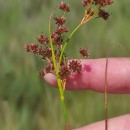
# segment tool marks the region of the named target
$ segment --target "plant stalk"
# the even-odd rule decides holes
[[[50,24],[51,26],[50,22],[52,15],[50,16],[49,25],[49,35],[51,50],[52,54],[52,58],[54,66],[54,68],[56,75],[58,87],[60,95],[61,103],[64,115],[65,123],[65,128],[66,130],[70,130],[70,127],[68,117],[66,106],[64,96],[64,92],[62,84],[60,79],[58,75],[59,71],[58,67],[57,69],[56,57],[55,59],[54,49],[51,37],[51,29]]]
[[[68,38],[65,42],[60,55],[59,61],[58,68],[60,68],[60,64],[62,59],[63,54],[68,43],[71,38],[79,28],[81,25],[80,23],[71,33]]]
[[[70,125],[68,117],[68,115],[65,102],[64,93],[63,89],[62,84],[59,78],[57,76],[57,81],[60,94],[61,103],[63,112],[64,113],[65,127],[66,130],[70,130]],[[63,90],[60,89],[61,87],[62,89]]]
[[[108,56],[106,60],[105,73],[105,79],[104,92],[104,102],[105,116],[105,130],[108,130],[108,92],[107,94],[108,84],[107,78],[108,70]]]

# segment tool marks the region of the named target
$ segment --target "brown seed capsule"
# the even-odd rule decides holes
[[[83,0],[82,3],[83,7],[85,7],[89,5],[92,1],[93,0]]]
[[[64,26],[58,26],[56,32],[58,35],[64,33],[68,32],[68,29]]]
[[[83,57],[87,58],[89,55],[87,51],[88,50],[82,49],[80,49],[80,53]]]
[[[55,16],[54,18],[55,22],[58,26],[64,25],[66,22],[66,21],[65,17],[59,17]]]
[[[67,3],[61,2],[59,6],[59,9],[64,10],[62,11],[69,12],[70,10],[70,9],[69,5],[65,4]]]
[[[69,62],[69,70],[70,68],[71,72],[76,73],[80,73],[82,70],[82,66],[80,61],[76,60],[73,60]]]
[[[65,79],[70,75],[70,71],[68,67],[66,66],[61,66],[59,73],[60,79],[64,80]]]
[[[25,50],[26,48],[27,52],[32,52],[36,53],[38,49],[38,45],[33,43],[29,45],[25,45]]]
[[[99,17],[101,17],[105,20],[107,20],[109,18],[110,14],[107,12],[103,10],[99,10],[99,14],[98,12]]]
[[[47,37],[43,34],[41,34],[41,35],[37,37],[38,42],[42,44],[47,44],[49,41]]]

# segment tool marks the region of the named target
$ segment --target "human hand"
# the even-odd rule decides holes
[[[104,58],[100,59],[96,59],[82,60],[81,61],[83,67],[83,70],[81,74],[79,75],[74,75],[70,76],[67,80],[66,89],[73,90],[81,90],[88,89],[93,90],[99,92],[104,92],[105,71],[106,63],[106,59]],[[117,93],[124,94],[129,94],[130,92],[130,81],[129,76],[130,78],[130,58],[109,58],[108,61],[107,75],[108,87],[107,92],[113,94],[119,94]],[[108,129],[111,130],[130,130],[130,116],[129,114],[127,115],[121,116],[114,118],[108,120]],[[103,130],[105,129],[105,125],[104,121],[102,121],[80,128],[74,130]],[[47,74],[44,78],[45,78],[46,82],[54,86],[56,86],[56,78],[55,76],[51,74]]]

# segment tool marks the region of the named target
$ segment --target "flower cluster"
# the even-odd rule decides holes
[[[59,6],[59,9],[63,11],[63,15],[59,16],[54,15],[53,17],[54,23],[55,21],[56,29],[52,31],[54,32],[50,32],[49,36],[50,38],[43,34],[40,34],[37,38],[37,44],[33,43],[25,45],[26,50],[27,52],[31,52],[37,55],[40,55],[42,59],[47,61],[47,65],[39,72],[39,74],[42,78],[46,73],[52,73],[59,77],[60,77],[61,80],[65,80],[68,76],[74,73],[80,74],[82,71],[82,66],[80,61],[78,60],[72,60],[68,61],[66,53],[63,50],[63,46],[69,41],[68,38],[66,40],[64,34],[69,32],[67,31],[69,31],[67,27],[66,26],[66,19],[65,14],[69,12],[70,10],[70,6],[67,4],[63,2],[61,2]],[[102,17],[105,20],[107,20],[110,14],[101,8],[107,7],[105,6],[113,4],[111,0],[83,0],[82,3],[83,7],[85,7],[85,15],[84,15],[82,20],[81,21],[80,26],[84,23],[88,22],[90,19],[98,17]],[[88,58],[89,55],[86,49],[80,49],[79,51],[82,57],[83,56],[84,58]],[[58,70],[58,74],[57,72],[56,74],[55,67],[60,67],[56,70]],[[50,45],[52,41],[53,47],[53,49]],[[56,62],[54,66],[54,57]],[[96,6],[96,8],[92,7],[95,6]]]
[[[39,55],[43,57],[41,58],[47,61],[47,65],[41,70],[40,69],[39,75],[42,77],[44,77],[46,73],[51,73],[56,74],[55,71],[52,56],[52,48],[50,48],[50,39],[48,39],[48,37],[43,34],[40,34],[37,38],[38,45],[34,43],[25,45],[26,50],[27,52],[31,52],[37,55]],[[64,15],[60,16],[56,16],[54,15],[53,19],[56,25],[56,30],[51,33],[51,39],[54,47],[54,51],[55,59],[58,66],[59,59],[61,55],[62,48],[64,41],[64,33],[66,33],[69,31],[66,26],[66,22],[65,13],[69,12],[70,10],[70,9],[69,5],[63,2],[61,2],[58,8],[64,12]],[[58,75],[62,81],[63,80],[67,78],[67,77],[73,73],[77,73],[79,74],[82,70],[82,66],[79,60],[73,60],[69,62],[68,61],[66,53],[64,52],[62,56],[62,59],[60,63],[60,67],[59,70]],[[83,57],[87,58],[88,56],[87,50],[83,49],[79,51]]]
[[[84,49],[80,49],[80,52],[81,56],[86,57],[86,59],[89,55],[87,51],[87,50]]]
[[[75,73],[76,74],[80,74],[82,71],[82,66],[80,61],[78,60],[71,60],[73,61],[69,61],[68,65],[65,65],[61,66],[59,73],[60,78],[61,80],[65,80],[68,76]]]
[[[82,3],[82,4],[84,7],[90,5],[90,4],[97,5],[100,7],[104,7],[108,5],[111,5],[113,2],[110,0],[83,0]]]
[[[43,34],[41,34],[38,38],[37,36],[37,40],[39,44],[35,44],[35,43],[25,45],[25,50],[26,48],[27,52],[33,52],[34,54],[41,55],[43,59],[45,59],[49,61],[50,61],[51,55],[52,57],[51,49],[48,44],[49,42],[48,38]]]
[[[59,6],[59,9],[64,10],[62,11],[69,12],[70,10],[70,9],[69,5],[65,4],[67,3],[61,2]]]
[[[55,22],[55,23],[57,26],[56,31],[51,34],[52,42],[56,45],[61,46],[63,42],[63,35],[62,37],[63,33],[67,33],[69,31],[66,26],[66,19],[64,15],[59,17],[58,16],[54,16],[53,18]],[[60,6],[59,4],[59,10],[60,8],[63,12],[64,10],[64,13],[71,11],[70,10],[69,4],[68,6],[66,3],[61,2]]]
[[[106,11],[103,9],[105,7],[112,4],[113,2],[110,0],[83,0],[82,3],[83,7],[87,8],[86,9],[86,14],[85,14],[87,19],[83,19],[82,23],[84,23],[90,19],[96,17],[100,17],[104,19],[105,20],[107,20],[109,18],[110,14]],[[97,8],[94,7],[95,5],[96,7]]]

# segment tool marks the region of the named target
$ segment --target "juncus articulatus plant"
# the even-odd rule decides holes
[[[47,73],[51,73],[55,75],[57,80],[57,84],[59,91],[61,102],[62,107],[64,115],[65,123],[65,128],[66,130],[70,130],[70,126],[65,102],[65,98],[64,93],[66,86],[67,79],[70,75],[75,74],[80,75],[82,71],[82,65],[80,60],[70,60],[68,59],[68,55],[66,51],[66,47],[73,36],[82,25],[96,18],[101,18],[105,20],[109,19],[110,14],[105,10],[105,7],[112,4],[112,0],[83,0],[82,2],[83,10],[84,8],[84,13],[82,19],[80,20],[78,25],[71,32],[71,29],[66,26],[67,19],[66,18],[66,14],[70,12],[71,10],[70,5],[63,2],[62,1],[59,5],[59,10],[61,10],[62,11],[60,16],[58,16],[53,12],[50,17],[48,27],[48,36],[41,34],[37,37],[37,43],[26,44],[25,47],[27,52],[31,52],[39,56],[45,61],[46,61],[46,66],[43,66],[42,70],[39,71],[39,76],[44,77]],[[80,47],[79,52],[83,58],[88,58],[89,55],[87,49],[83,49],[81,48]],[[52,31],[51,28],[51,21],[53,18],[56,28],[56,29]],[[66,33],[69,33],[68,38],[66,34]]]

